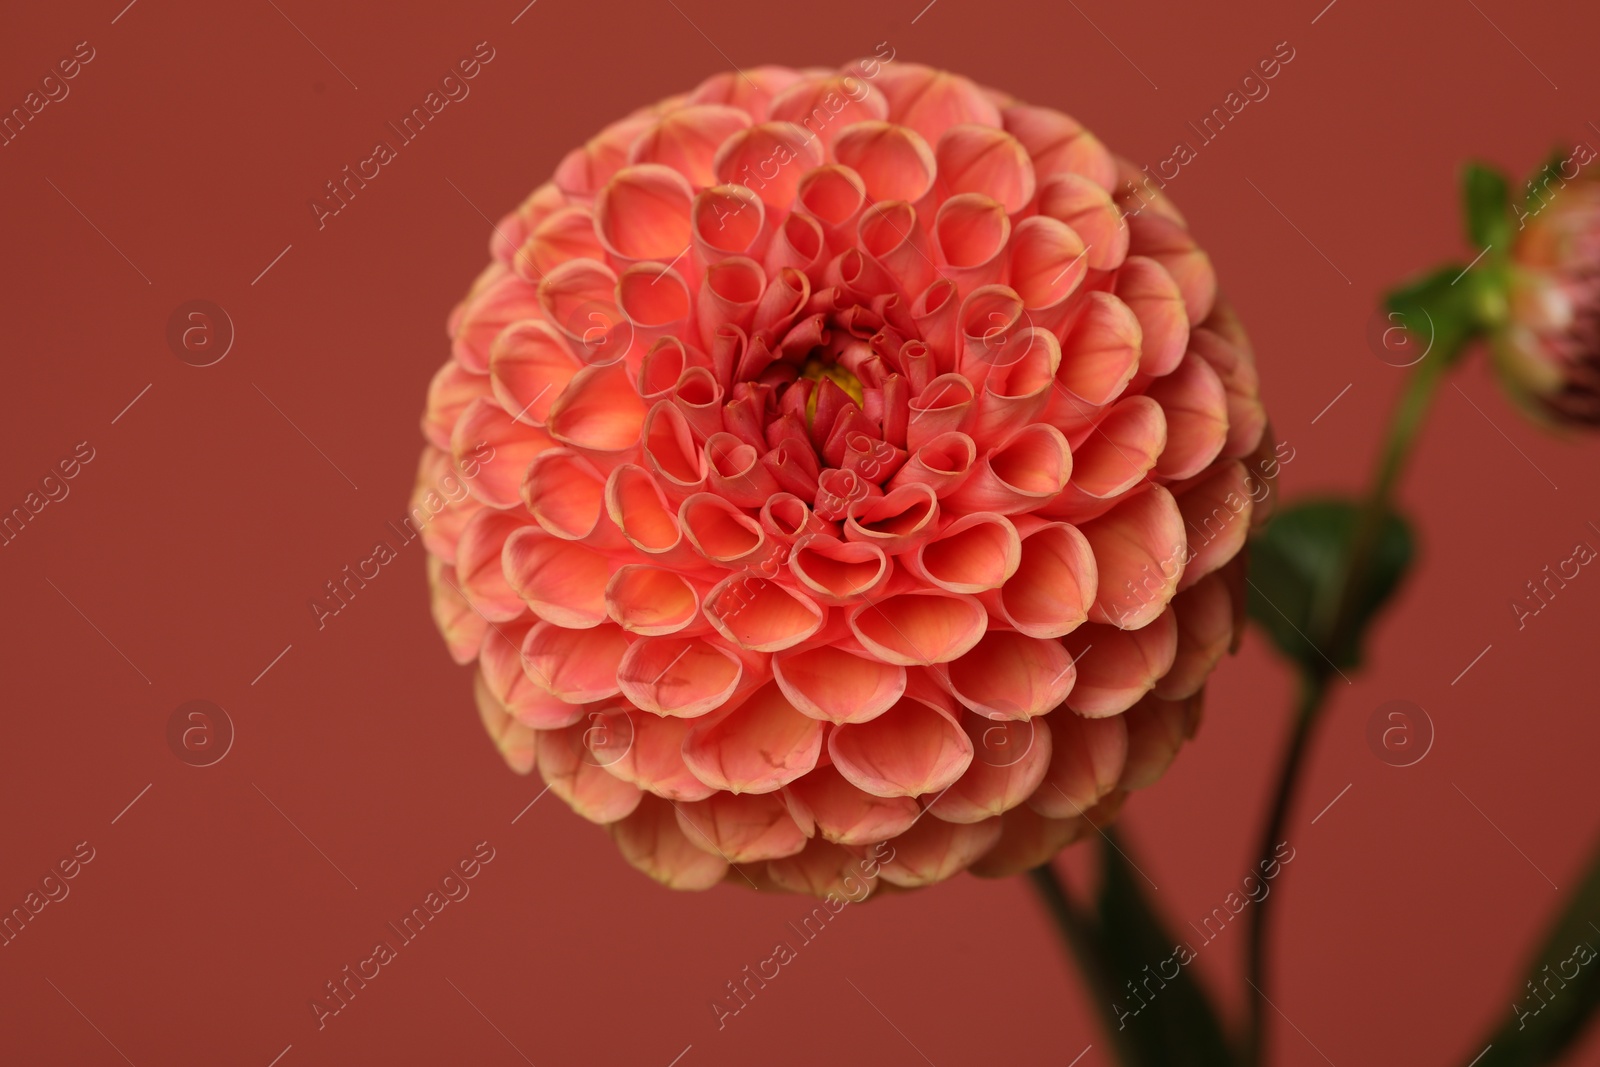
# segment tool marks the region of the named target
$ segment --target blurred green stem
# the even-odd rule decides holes
[[[1113,985],[1092,919],[1085,915],[1072,900],[1061,877],[1052,864],[1048,862],[1028,871],[1028,877],[1046,906],[1089,989],[1089,994],[1104,1029],[1116,1050],[1117,1064],[1132,1067],[1135,1062],[1119,1037],[1120,1025],[1113,1009]]]
[[[1460,346],[1460,342],[1424,357],[1413,369],[1390,423],[1388,435],[1363,503],[1336,595],[1321,605],[1321,624],[1313,627],[1314,644],[1337,655],[1353,646],[1356,636],[1347,632],[1361,616],[1360,601],[1366,594],[1374,556],[1398,480],[1409,459],[1430,404]],[[1302,673],[1297,714],[1279,768],[1272,803],[1258,852],[1258,864],[1250,873],[1257,876],[1270,866],[1295,802],[1302,767],[1312,735],[1326,701],[1329,683],[1336,669],[1332,665]],[[1268,903],[1276,894],[1264,897],[1252,912],[1247,949],[1247,1017],[1243,1062],[1258,1067],[1263,1063],[1268,979],[1265,964]]]

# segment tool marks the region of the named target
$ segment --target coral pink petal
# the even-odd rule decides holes
[[[539,732],[517,722],[496,699],[480,672],[474,676],[473,693],[483,726],[509,768],[519,775],[527,775],[534,769],[539,743]]]
[[[480,397],[469,405],[459,419],[452,434],[451,451],[456,467],[465,476],[468,492],[492,508],[511,508],[520,501],[522,483],[528,467],[537,455],[555,445],[554,440],[543,431],[517,422],[490,397]]]
[[[1067,707],[1082,715],[1095,718],[1118,715],[1152,689],[1157,681],[1172,668],[1177,650],[1177,625],[1173,612],[1165,611],[1142,629],[1126,630],[1111,626],[1088,624],[1076,630],[1064,639],[1067,650],[1072,654],[1077,670],[1077,681],[1066,702]]]
[[[727,139],[718,150],[714,165],[718,181],[723,183],[743,185],[754,189],[769,207],[787,210],[794,200],[800,177],[822,163],[822,150],[814,137],[805,128],[790,122],[766,122],[738,133]]]
[[[871,201],[903,201],[914,205],[932,189],[937,168],[936,157],[928,142],[916,132],[903,126],[884,122],[861,122],[842,132],[831,147],[837,162],[851,168],[862,180]]]
[[[990,512],[1006,515],[1034,510],[1061,492],[1068,483],[1072,468],[1072,454],[1065,438],[1053,425],[1033,423],[1016,432],[1007,443],[988,452],[968,479],[946,499],[950,510],[965,512]]]
[[[965,869],[997,843],[1001,833],[1000,821],[996,818],[970,824],[959,824],[937,819],[923,819],[893,841],[894,857],[883,865],[879,876],[888,883],[907,888],[921,886],[944,880]]]
[[[741,109],[715,104],[686,106],[667,114],[634,141],[629,150],[629,162],[661,164],[678,172],[694,187],[715,185],[714,159],[717,150],[728,137],[752,124],[750,116]]]
[[[465,370],[477,374],[488,373],[490,352],[493,341],[509,324],[524,319],[537,318],[540,311],[536,288],[512,274],[506,274],[485,288],[469,302],[453,336],[452,356]]]
[[[862,846],[895,838],[915,823],[921,814],[921,807],[910,796],[880,797],[859,789],[831,766],[821,767],[788,786],[784,792],[791,804],[814,822],[817,831],[825,841],[848,846]]]
[[[1156,485],[1123,501],[1106,514],[1079,527],[1093,550],[1099,577],[1097,595],[1088,617],[1093,621],[1128,628],[1142,627],[1161,612],[1175,593],[1187,559],[1187,538],[1180,510],[1170,491]]]
[[[792,856],[806,847],[806,837],[778,796],[770,794],[738,795],[716,793],[704,800],[674,805],[680,827],[691,842],[722,856],[733,863],[750,863]]]
[[[556,537],[568,540],[603,540],[599,526],[604,516],[604,495],[605,479],[591,462],[570,448],[552,448],[537,455],[527,470],[522,487],[521,498],[529,512],[544,530]]]
[[[1186,588],[1223,566],[1240,552],[1249,533],[1254,502],[1249,475],[1241,462],[1231,460],[1180,488],[1177,504],[1187,536],[1188,559],[1179,588]]]
[[[775,680],[794,707],[808,716],[836,723],[863,722],[881,715],[896,703],[905,692],[907,677],[903,666],[828,645],[790,650],[774,654],[771,664]]]
[[[584,206],[574,205],[560,208],[543,219],[522,244],[514,264],[519,277],[530,283],[536,283],[546,274],[571,259],[604,259],[605,250],[596,233],[592,212]]]
[[[502,564],[503,550],[508,538],[517,531],[528,527],[528,522],[513,513],[485,509],[472,519],[463,530],[458,546],[455,570],[461,592],[478,612],[491,622],[509,621],[524,613],[526,607],[521,597],[506,579]]]
[[[698,192],[692,206],[691,227],[697,256],[708,263],[728,256],[745,255],[760,258],[766,233],[765,204],[752,190],[741,185],[718,185]]]
[[[608,615],[623,628],[637,634],[651,636],[675,633],[695,623],[700,613],[700,589],[685,576],[669,568],[630,563],[619,567],[609,580],[604,595]]]
[[[527,321],[512,324],[498,336],[491,347],[489,367],[491,383],[496,401],[517,420],[536,426],[542,426],[552,405],[582,366],[560,334],[545,321]]]
[[[775,683],[769,682],[736,707],[700,722],[686,735],[683,746],[684,759],[696,777],[710,786],[736,793],[771,793],[815,768],[822,749],[824,724],[795,710]]]
[[[506,579],[540,618],[562,627],[580,629],[597,626],[607,618],[605,594],[612,567],[608,557],[580,544],[554,537],[538,527],[523,527],[507,538],[503,549],[502,562]]]
[[[451,434],[462,412],[476,399],[491,394],[491,380],[483,375],[469,372],[458,363],[451,359],[435,374],[428,387],[426,410],[421,423],[424,434],[432,445],[441,450],[449,451]]]
[[[626,861],[652,878],[671,888],[683,890],[706,890],[721,881],[731,866],[725,859],[693,844],[680,826],[671,802],[647,795],[635,811],[626,818],[610,825],[611,834]]]
[[[1098,291],[1088,294],[1088,304],[1062,343],[1062,355],[1057,380],[1063,390],[1082,404],[1092,408],[1108,404],[1120,395],[1140,368],[1143,331],[1135,311],[1114,295]]]
[[[1165,700],[1183,700],[1197,693],[1230,646],[1234,630],[1233,608],[1226,581],[1220,574],[1212,573],[1176,596],[1171,604],[1178,624],[1178,645],[1173,666],[1156,684],[1153,695]]]
[[[648,636],[635,641],[627,650],[617,670],[617,682],[623,695],[638,707],[655,715],[686,718],[694,718],[720,707],[736,690],[744,674],[742,662],[733,653],[698,637]]]
[[[987,615],[981,603],[970,596],[930,591],[914,591],[859,605],[848,610],[847,619],[851,630],[864,648],[886,662],[909,666],[948,662],[968,652],[982,637],[987,627]]]
[[[976,876],[988,878],[1006,878],[1023,873],[1048,862],[1059,852],[1089,830],[1088,820],[1077,817],[1058,819],[1045,818],[1027,805],[1012,809],[1000,817],[1001,833],[999,841],[969,866],[969,871]]]
[[[1188,344],[1190,322],[1181,290],[1158,262],[1142,256],[1130,255],[1116,276],[1115,295],[1132,310],[1139,323],[1143,339],[1143,352],[1140,368],[1146,375],[1159,376],[1170,373],[1182,359]]]
[[[963,717],[962,724],[974,746],[975,758],[963,776],[929,805],[929,813],[946,822],[970,824],[996,817],[1024,803],[1040,785],[1051,762],[1052,745],[1050,729],[1044,717],[1010,721],[996,721],[970,712]]]
[[[587,703],[615,696],[620,692],[617,675],[629,643],[628,636],[619,628],[609,623],[583,630],[571,629],[543,621],[529,631],[522,650],[526,672],[533,681],[568,703]]]
[[[679,522],[693,548],[710,563],[729,568],[758,561],[765,556],[769,547],[766,535],[758,522],[724,499],[709,493],[698,493],[684,500],[679,513]]]
[[[639,444],[646,411],[621,364],[588,366],[575,376],[550,410],[548,420],[549,435],[559,442],[586,452],[613,454],[628,451]]]
[[[930,143],[937,143],[946,131],[959,124],[970,123],[994,127],[1001,126],[1001,112],[983,90],[964,76],[919,65],[902,63],[885,69],[877,82],[889,100],[891,121],[913,129]]]
[[[1127,726],[1122,716],[1087,718],[1064,709],[1048,718],[1051,724],[1052,752],[1045,778],[1029,799],[1028,805],[1044,817],[1061,819],[1081,816],[1115,788],[1125,768],[1129,750]]]
[[[856,787],[879,797],[912,797],[939,792],[957,780],[971,763],[975,749],[951,713],[932,703],[907,695],[881,715],[869,721],[836,725],[828,737],[828,748],[834,767]]]
[[[1075,174],[1090,180],[1105,190],[1111,190],[1116,180],[1116,167],[1111,155],[1100,141],[1072,118],[1048,108],[1023,106],[1012,106],[1003,111],[1003,126],[1022,143],[1032,158],[1035,170],[1041,182],[1048,176],[1059,174]]]
[[[1145,788],[1155,783],[1169,767],[1198,720],[1199,698],[1177,701],[1163,700],[1149,695],[1121,716],[1126,721],[1129,736],[1127,763],[1118,785],[1120,789],[1131,790]]]
[[[1167,442],[1157,462],[1156,473],[1163,479],[1180,480],[1192,477],[1205,470],[1220,453],[1228,437],[1228,409],[1227,394],[1219,377],[1207,362],[1190,352],[1173,372],[1152,382],[1145,394],[1162,406],[1167,429]]]
[[[1090,269],[1103,271],[1114,270],[1124,262],[1128,253],[1129,233],[1121,211],[1103,186],[1081,175],[1066,173],[1056,175],[1040,183],[1038,209],[1040,216],[1058,220],[1069,226],[1086,243],[1085,261]]]
[[[669,167],[656,164],[639,164],[620,169],[599,193],[595,208],[596,230],[608,251],[626,261],[654,260],[670,261],[687,248],[690,235],[690,208],[695,192],[682,175]]]
[[[1059,638],[1085,622],[1098,590],[1098,569],[1091,545],[1078,529],[1068,524],[1054,523],[1036,528],[1022,538],[1017,572],[996,592],[984,598],[998,617],[1023,634],[1033,638]]]
[[[876,888],[878,863],[864,859],[854,850],[823,840],[812,839],[803,851],[794,856],[772,861],[766,865],[768,876],[776,886],[789,892],[823,898],[831,895],[838,899],[862,901]],[[810,929],[810,921],[802,920]]]
[[[1241,458],[1250,455],[1256,448],[1266,428],[1266,413],[1259,397],[1260,384],[1256,370],[1246,351],[1210,328],[1201,328],[1193,331],[1190,338],[1191,351],[1202,359],[1217,373],[1227,393],[1227,412],[1228,436],[1221,454],[1226,458]]]
[[[585,744],[586,725],[581,722],[561,730],[541,731],[537,754],[539,772],[551,790],[584,818],[601,825],[612,824],[626,818],[638,808],[645,794],[636,786],[608,773]]]
[[[684,763],[681,752],[683,739],[693,725],[693,721],[624,711],[620,708],[590,722],[605,722],[607,745],[596,746],[603,754],[604,769],[612,775],[659,797],[676,801],[699,801],[715,794],[715,790],[696,779]]]
[[[890,491],[905,485],[924,484],[931,488],[937,497],[949,496],[970,475],[976,463],[977,449],[971,437],[963,433],[951,431],[933,437],[921,445],[886,484]]]
[[[714,628],[724,637],[745,649],[762,652],[774,652],[794,646],[809,638],[821,628],[827,611],[804,593],[790,589],[759,575],[746,572],[733,575],[717,584],[705,598],[702,611]]]
[[[876,87],[848,75],[804,78],[790,86],[770,102],[770,117],[774,120],[796,123],[817,136],[827,145],[842,131],[862,122],[884,120],[890,111],[888,101]]]
[[[489,626],[487,620],[477,611],[460,591],[454,567],[448,564],[440,564],[431,578],[431,615],[444,640],[452,659],[458,664],[471,663],[477,655],[485,632]]]
[[[1152,212],[1141,212],[1129,216],[1130,254],[1148,257],[1157,261],[1175,282],[1183,295],[1188,321],[1197,324],[1203,322],[1211,312],[1216,300],[1217,282],[1209,256],[1200,250],[1187,230],[1174,220]]]
[[[888,553],[902,553],[923,542],[938,528],[939,503],[930,486],[912,484],[898,487],[880,497],[865,498],[851,505],[845,525],[845,539],[872,543]]]
[[[965,515],[953,522],[938,536],[918,547],[912,555],[910,564],[916,573],[938,589],[954,593],[977,593],[999,588],[1014,575],[1020,563],[1021,543],[1015,526],[1003,516],[989,513]]]
[[[796,542],[789,556],[789,568],[813,599],[823,604],[842,605],[875,595],[888,581],[891,571],[890,561],[882,549],[868,542],[846,542],[824,535],[807,535]]]
[[[972,650],[948,664],[938,677],[963,706],[991,720],[1019,720],[1046,714],[1061,704],[1073,687],[1076,677],[1073,661],[1059,641],[1037,639],[1018,632],[990,630]]]
[[[964,124],[948,128],[939,139],[936,151],[938,182],[951,194],[979,192],[997,199],[1011,215],[1019,212],[1032,200],[1035,190],[1034,170],[1027,151],[1015,137],[994,126]]]

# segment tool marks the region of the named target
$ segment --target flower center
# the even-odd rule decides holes
[[[858,406],[863,404],[865,395],[863,385],[857,377],[840,364],[811,356],[801,369],[801,377],[818,382],[825,378],[832,381],[847,393]],[[806,402],[806,421],[808,428],[814,419],[819,394],[814,389]]]

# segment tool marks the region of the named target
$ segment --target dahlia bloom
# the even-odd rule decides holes
[[[1508,279],[1508,317],[1491,345],[1502,382],[1522,404],[1545,421],[1567,425],[1600,426],[1600,180],[1591,172],[1580,172],[1573,180],[1544,183],[1544,191],[1551,199],[1521,219],[1521,227],[1511,251]],[[1594,159],[1592,149],[1583,163]]]
[[[1218,293],[1212,264],[1164,196],[1123,218],[1137,172],[1072,119],[928,67],[867,61],[835,71],[767,67],[722,75],[605,128],[494,229],[490,264],[448,320],[453,353],[429,387],[419,497],[456,470],[471,491],[426,528],[436,620],[456,661],[477,664],[476,699],[487,729],[514,770],[538,773],[579,814],[608,828],[627,861],[671,887],[702,889],[724,880],[825,895],[854,873],[874,887],[919,887],[962,871],[1004,875],[1042,863],[1160,777],[1198,723],[1203,683],[1242,625],[1242,545],[1271,488],[1252,473],[1268,435],[1249,341]]]

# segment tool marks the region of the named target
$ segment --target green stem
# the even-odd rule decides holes
[[[1113,1010],[1112,984],[1097,932],[1092,923],[1073,902],[1062,880],[1052,864],[1048,862],[1028,871],[1028,877],[1054,920],[1065,945],[1089,988],[1090,996],[1105,1031],[1116,1050],[1118,1064],[1133,1065],[1134,1061],[1119,1034],[1120,1025]]]
[[[1361,618],[1361,600],[1368,586],[1369,573],[1398,480],[1411,454],[1429,406],[1448,368],[1454,363],[1455,351],[1444,350],[1424,358],[1412,372],[1390,423],[1389,430],[1359,516],[1336,595],[1323,604],[1320,624],[1313,627],[1319,644],[1337,656],[1354,642],[1351,630]],[[1295,802],[1301,767],[1326,699],[1332,668],[1319,668],[1302,674],[1300,699],[1288,746],[1282,757],[1267,825],[1260,842],[1256,872],[1269,867]],[[1247,1027],[1244,1043],[1245,1063],[1259,1067],[1263,1064],[1268,977],[1264,963],[1269,897],[1264,897],[1252,913],[1247,948],[1247,977],[1254,987],[1248,993]]]
[[[1259,862],[1249,873],[1259,878],[1271,866],[1294,800],[1299,774],[1320,709],[1327,693],[1328,677],[1324,675],[1317,677],[1303,677],[1300,699],[1291,735],[1278,775],[1267,823],[1257,850]],[[1248,932],[1247,955],[1247,979],[1253,987],[1247,995],[1247,1027],[1243,1062],[1253,1065],[1261,1064],[1265,1027],[1264,1006],[1269,979],[1265,971],[1265,954],[1268,902],[1275,897],[1275,893],[1263,897],[1252,910]]]

